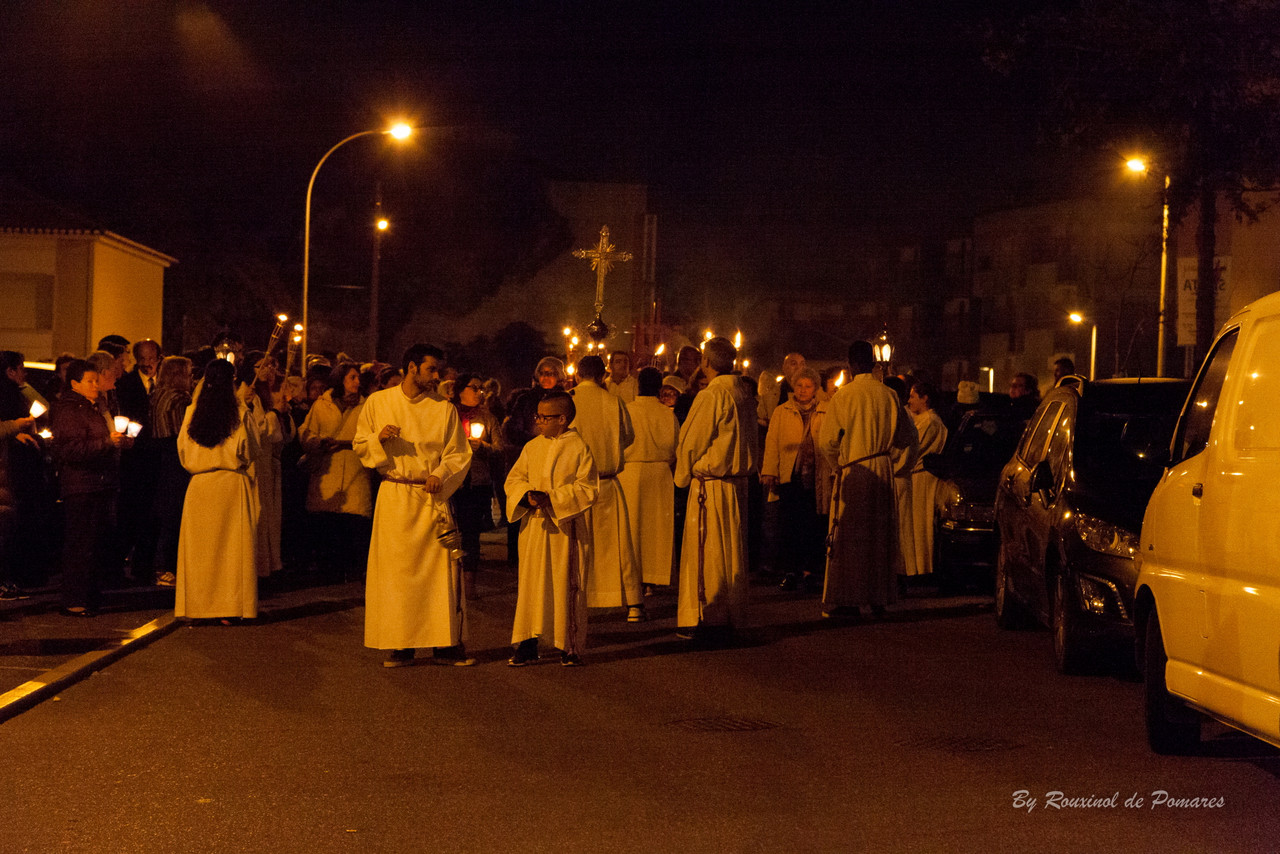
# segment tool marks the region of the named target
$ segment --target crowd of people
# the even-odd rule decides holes
[[[385,666],[411,665],[420,649],[447,663],[466,665],[466,602],[475,599],[482,532],[507,525],[507,558],[518,578],[511,667],[539,660],[539,645],[556,649],[566,667],[583,663],[590,609],[623,608],[628,622],[647,621],[646,600],[655,590],[675,586],[678,636],[715,642],[747,622],[749,573],[775,577],[782,589],[820,594],[823,618],[879,614],[900,595],[901,578],[931,573],[935,478],[920,466],[921,455],[942,451],[947,434],[935,387],[925,378],[881,377],[867,341],[850,345],[847,364],[818,373],[796,352],[785,357],[781,376],[743,377],[733,343],[718,337],[680,351],[672,371],[633,367],[629,353],[584,357],[571,369],[554,356],[538,362],[529,385],[504,398],[498,383],[449,364],[437,348],[416,344],[394,365],[313,356],[303,375],[284,375],[274,354],[230,349],[165,357],[158,343],[107,336],[88,357],[61,356],[45,389],[28,384],[20,352],[0,351],[0,594],[15,599],[61,570],[62,615],[89,619],[103,606],[103,590],[124,581],[173,587],[177,617],[228,624],[256,617],[259,599],[290,573],[327,581],[365,581],[367,647],[386,651]]]

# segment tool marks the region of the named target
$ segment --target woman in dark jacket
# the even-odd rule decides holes
[[[74,360],[67,369],[68,389],[63,392],[52,408],[53,454],[58,465],[65,524],[63,556],[63,615],[79,617],[94,617],[99,603],[101,573],[110,546],[116,498],[119,486],[119,453],[130,441],[122,434],[117,432],[98,408],[99,376],[85,360]]]
[[[466,479],[452,497],[463,550],[464,591],[467,598],[474,598],[475,573],[480,562],[480,534],[493,526],[492,511],[495,489],[502,466],[502,439],[499,423],[483,401],[483,381],[479,376],[463,373],[456,378],[452,400],[457,409],[472,451],[472,462]]]

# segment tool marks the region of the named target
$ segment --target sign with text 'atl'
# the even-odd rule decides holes
[[[1177,261],[1177,345],[1187,347],[1194,346],[1196,342],[1197,321],[1196,306],[1198,275],[1198,259],[1194,257],[1179,257]],[[1215,256],[1214,265],[1216,281],[1214,329],[1210,331],[1215,333],[1224,321],[1227,300],[1224,295],[1230,279],[1230,256]]]

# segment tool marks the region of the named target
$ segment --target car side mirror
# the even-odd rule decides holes
[[[1032,491],[1040,493],[1043,499],[1047,502],[1055,492],[1055,479],[1048,460],[1041,460],[1033,470],[1031,481]]]

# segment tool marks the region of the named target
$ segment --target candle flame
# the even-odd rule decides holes
[[[485,430],[484,424],[481,422],[472,422],[470,425],[470,436],[474,439],[480,439],[483,437]]]
[[[842,386],[845,380],[845,372],[842,370],[838,375],[834,382],[835,386],[838,388]]]
[[[48,428],[39,431],[38,435],[42,438],[47,440],[52,438],[53,434]]]
[[[714,336],[713,332],[711,329],[707,329],[704,333],[704,340],[711,340]]]
[[[37,419],[47,411],[47,407],[38,400],[32,402],[30,409],[30,416]]]
[[[733,341],[735,349],[741,348],[742,344],[742,334],[739,329],[735,334],[734,341]]]
[[[658,347],[656,348],[654,356],[662,356],[665,351],[665,343],[660,343]]]

